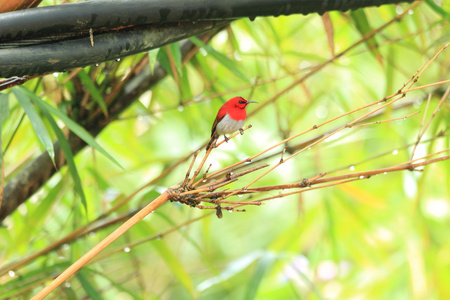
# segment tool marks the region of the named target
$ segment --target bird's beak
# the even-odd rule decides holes
[[[259,102],[248,100],[247,99],[247,104],[250,103],[257,103]]]

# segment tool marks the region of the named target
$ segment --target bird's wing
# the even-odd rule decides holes
[[[215,120],[212,127],[211,133],[211,137],[213,137],[215,133],[217,125],[225,116],[227,112],[227,108],[225,107],[221,107],[218,112]]]

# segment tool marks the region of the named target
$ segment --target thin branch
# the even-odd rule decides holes
[[[211,152],[213,148],[214,147],[210,147],[207,151],[205,155],[200,163],[198,167],[194,173],[190,181],[189,182],[189,186],[192,186],[194,181],[198,175],[201,171],[206,160]]]
[[[419,113],[421,112],[419,111],[412,113],[407,115],[403,117],[387,119],[385,120],[377,121],[366,123],[354,125],[352,125],[352,128],[359,127],[361,127],[375,124],[379,124],[381,123],[394,121],[399,120],[405,120],[410,117]]]
[[[323,184],[312,187],[306,187],[302,182],[293,184],[289,184],[284,187],[283,185],[254,188],[249,189],[246,191],[250,193],[259,192],[265,192],[296,187],[300,187],[303,189],[287,193],[281,193],[277,195],[255,200],[253,202],[265,201],[301,193],[312,190],[319,189],[363,179],[367,179],[375,175],[404,170],[413,170],[421,166],[423,166],[450,159],[450,155],[441,157],[418,163],[404,163],[401,165],[385,168],[363,172],[346,174],[327,178],[318,179],[313,182],[316,184]]]
[[[421,123],[419,128],[418,135],[416,142],[411,153],[410,159],[413,159],[415,152],[416,149],[418,145],[419,144],[424,132],[422,129],[423,129],[424,124],[428,110],[428,109],[432,95],[431,96],[431,92],[428,96],[424,114],[423,115]]]
[[[192,161],[189,167],[187,172],[186,173],[185,178],[182,184],[183,187],[185,187],[187,182],[189,178],[189,176],[195,161],[197,157],[199,152],[201,151],[199,150],[194,153]]]
[[[424,133],[428,128],[442,105],[449,95],[450,93],[450,84],[449,86],[446,90],[444,94],[441,98],[438,104],[432,114],[432,115],[423,129],[422,136]]]
[[[403,91],[404,92],[409,92],[426,88],[433,86],[444,85],[442,84],[450,83],[450,78],[449,80],[439,81],[440,82],[431,83],[426,85],[420,86],[414,88],[410,88]]]

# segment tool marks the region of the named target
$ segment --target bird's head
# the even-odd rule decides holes
[[[248,104],[251,103],[256,103],[258,102],[254,101],[247,100],[242,97],[235,97],[228,100],[228,102],[230,107],[236,107],[241,109],[245,109]]]

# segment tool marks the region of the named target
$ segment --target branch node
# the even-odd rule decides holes
[[[307,178],[303,178],[303,179],[300,184],[300,187],[311,187],[311,183],[309,179]]]
[[[167,193],[169,196],[169,200],[173,200],[171,199],[176,198],[175,193],[175,191],[173,189],[169,188],[168,190],[167,188]]]

